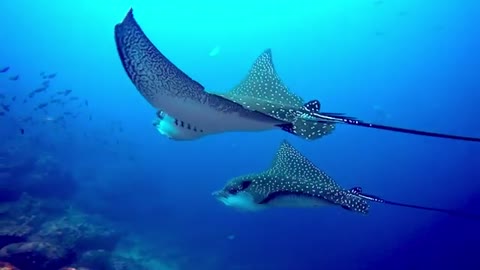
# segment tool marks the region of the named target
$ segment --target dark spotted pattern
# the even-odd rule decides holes
[[[318,113],[320,110],[320,102],[317,100],[313,100],[304,104],[303,106],[306,111],[311,112]]]
[[[200,84],[192,79],[179,69],[162,54],[152,43],[144,33],[133,17],[133,11],[130,10],[122,23],[115,25],[115,36],[117,48],[120,58],[127,74],[139,91],[150,103],[154,107],[159,107],[160,99],[164,96],[186,97],[198,99],[205,98],[204,87]]]
[[[270,168],[262,173],[246,175],[235,178],[228,182],[223,190],[231,194],[241,191],[249,192],[257,204],[267,204],[274,199],[284,195],[296,195],[301,197],[310,198],[315,197],[343,207],[350,210],[365,213],[369,211],[369,206],[366,201],[350,191],[342,188],[329,176],[324,172],[319,169],[310,161],[288,143],[284,141],[277,152]],[[248,185],[244,184],[248,181]]]
[[[130,10],[122,22],[115,26],[115,37],[118,53],[124,68],[129,77],[138,90],[151,105],[158,109],[165,110],[162,105],[168,102],[177,102],[178,106],[185,105],[187,101],[203,104],[223,113],[237,114],[241,117],[252,118],[258,121],[272,123],[272,127],[276,124],[283,123],[282,121],[257,111],[247,109],[240,105],[230,100],[220,96],[207,93],[202,85],[192,79],[178,68],[161,53],[153,44],[144,33],[134,18],[132,9]],[[189,127],[195,126],[192,122]]]

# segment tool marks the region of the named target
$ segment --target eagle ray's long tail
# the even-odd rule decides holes
[[[355,195],[369,201],[385,204],[397,206],[428,211],[444,213],[449,215],[472,219],[476,220],[480,220],[480,214],[478,214],[449,209],[438,208],[418,205],[391,201],[369,194],[363,193],[361,187],[357,187],[350,189],[350,192]]]
[[[377,124],[365,122],[351,117],[344,116],[340,114],[332,113],[314,113],[313,116],[318,119],[319,122],[340,123],[371,128],[403,133],[425,136],[450,139],[467,141],[480,142],[480,138],[454,135],[417,130]]]
[[[403,128],[370,123],[360,120],[354,117],[351,117],[342,113],[338,113],[320,112],[320,102],[317,100],[312,100],[306,103],[305,103],[301,111],[298,111],[298,115],[299,115],[301,119],[322,123],[337,124],[335,123],[345,124],[370,128],[390,131],[403,133],[417,135],[433,137],[467,141],[480,142],[480,138],[476,137],[470,137],[447,134]]]

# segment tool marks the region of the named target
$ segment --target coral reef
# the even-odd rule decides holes
[[[81,213],[64,203],[60,208],[56,202],[35,199],[27,195],[22,195],[18,201],[0,204],[0,260],[14,265],[20,269],[53,270],[74,265],[77,270],[81,267],[100,270],[105,269],[111,270],[122,269],[143,269],[132,262],[112,255],[117,243],[123,234],[112,225],[100,218],[91,216]]]
[[[77,190],[77,184],[71,174],[62,166],[61,162],[50,154],[45,152],[38,153],[30,151],[32,147],[27,144],[22,144],[15,147],[10,146],[0,150],[0,202],[5,202],[17,200],[25,192],[32,196],[39,198],[46,198],[69,199]]]
[[[48,238],[50,242],[64,247],[68,249],[73,249],[77,251],[82,251],[94,249],[100,249],[113,250],[121,236],[120,232],[109,227],[106,222],[99,221],[95,221],[89,216],[83,214],[70,212],[69,214],[58,219],[45,222],[36,233],[29,238],[35,240]]]
[[[71,200],[77,195],[78,183],[71,174],[58,159],[49,154],[42,152],[34,152],[32,145],[18,143],[5,147],[5,141],[0,141],[0,208],[0,270],[119,270],[174,269],[169,267],[151,267],[152,259],[139,256],[131,256],[131,245],[119,252],[118,243],[127,239],[126,234],[118,225],[106,220],[97,215],[107,216],[104,209],[95,215],[90,210],[88,214],[79,210],[80,202]],[[126,213],[137,209],[127,209],[123,204],[118,213],[130,218]],[[94,201],[94,197],[82,196],[92,201],[92,205],[98,207],[98,202]],[[123,192],[120,201],[126,197]],[[115,203],[119,198],[112,198]]]
[[[75,256],[74,252],[65,249],[59,246],[51,244],[47,242],[22,242],[18,243],[12,243],[0,249],[0,258],[12,263],[21,269],[58,269],[65,265],[70,263],[74,260]]]
[[[21,270],[9,263],[0,261],[0,270]]]
[[[0,221],[0,246],[2,247],[11,243],[14,243],[21,242],[25,241],[32,230],[32,227],[28,225],[24,224],[16,224],[15,222],[11,221]]]
[[[141,262],[137,262],[135,259],[127,258],[119,256],[115,256],[117,257],[112,258],[112,266],[111,270],[126,270],[133,269],[144,270],[148,270]]]

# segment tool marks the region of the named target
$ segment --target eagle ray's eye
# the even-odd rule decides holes
[[[244,190],[250,186],[251,182],[252,181],[243,181],[241,184],[241,188],[239,189]]]

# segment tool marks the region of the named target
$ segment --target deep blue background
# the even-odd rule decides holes
[[[67,131],[53,131],[51,126],[26,127],[28,133],[21,140],[36,138],[65,160],[65,168],[74,171],[83,191],[75,198],[84,208],[130,224],[158,250],[179,249],[204,261],[219,260],[227,269],[479,269],[480,222],[420,211],[374,204],[368,217],[335,208],[313,209],[279,209],[258,213],[239,213],[218,203],[209,195],[233,176],[266,169],[282,139],[287,139],[303,153],[345,187],[362,186],[365,191],[393,200],[480,213],[480,144],[404,135],[340,125],[334,134],[314,142],[303,141],[280,131],[216,135],[189,142],[173,142],[159,135],[151,125],[155,112],[138,93],[125,74],[116,53],[112,27],[121,20],[130,6],[134,6],[136,18],[152,41],[176,64],[208,89],[228,90],[241,80],[257,56],[267,47],[272,48],[276,69],[289,88],[306,99],[319,98],[326,111],[345,112],[363,119],[391,125],[480,137],[479,109],[480,97],[480,29],[478,25],[480,6],[476,1],[425,0],[421,1],[394,0],[290,1],[241,1],[230,3],[223,1],[186,1],[180,3],[160,3],[156,1],[39,1],[17,0],[0,3],[0,66],[12,66],[11,72],[22,74],[21,80],[13,82],[0,78],[1,90],[27,93],[39,83],[37,74],[45,70],[59,73],[54,85],[60,89],[70,88],[89,101],[93,122],[84,117],[70,122]],[[16,119],[0,119],[2,136],[16,136]],[[18,104],[12,110],[17,117],[32,114],[32,108]],[[217,56],[208,53],[217,46],[221,47]],[[235,240],[228,240],[227,235],[235,235]]]

